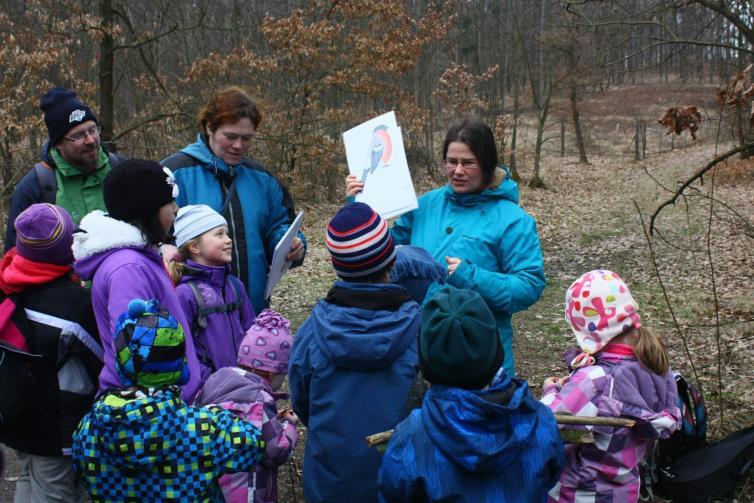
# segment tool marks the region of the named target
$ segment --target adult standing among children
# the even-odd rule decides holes
[[[498,336],[502,343],[505,356],[504,367],[509,376],[515,376],[513,350],[512,314],[527,309],[538,300],[546,284],[539,239],[534,219],[519,206],[518,187],[506,169],[498,165],[498,155],[493,133],[485,123],[475,119],[463,119],[452,124],[443,143],[442,157],[448,181],[446,185],[420,196],[418,209],[404,215],[396,222],[391,231],[396,243],[420,246],[430,252],[436,261],[447,264],[448,283],[455,287],[473,290],[480,294],[495,316]],[[349,176],[346,181],[347,196],[354,196],[364,185],[355,177]],[[430,298],[435,285],[426,295]]]
[[[200,130],[196,142],[163,160],[163,165],[174,171],[181,192],[177,202],[180,207],[192,204],[205,204],[221,214],[227,220],[233,243],[232,273],[243,281],[247,289],[255,312],[261,312],[267,305],[264,293],[274,248],[288,229],[295,216],[292,198],[286,188],[258,162],[247,157],[254,133],[258,128],[262,118],[260,111],[249,95],[239,87],[229,87],[217,93],[199,113]],[[299,232],[288,255],[294,266],[301,265],[306,251],[306,242],[303,233]]]
[[[14,227],[15,220],[22,211],[36,203],[54,203],[66,209],[76,224],[87,214],[95,209],[104,210],[105,206],[102,193],[103,180],[110,169],[120,161],[119,157],[107,152],[101,145],[97,118],[91,109],[77,98],[74,91],[62,88],[52,88],[43,95],[40,102],[48,132],[48,141],[43,145],[40,160],[19,182],[11,195],[5,242],[5,251],[15,246],[16,235]]]

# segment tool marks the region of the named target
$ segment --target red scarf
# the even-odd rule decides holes
[[[22,292],[32,287],[50,282],[63,276],[71,272],[72,267],[68,265],[60,265],[33,261],[18,255],[15,246],[5,254],[0,262],[0,290],[7,295]]]
[[[610,343],[604,347],[603,350],[604,351],[619,355],[628,356],[634,356],[634,349],[632,346],[625,344],[614,343]]]

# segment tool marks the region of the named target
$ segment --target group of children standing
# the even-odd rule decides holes
[[[292,339],[289,321],[271,309],[254,314],[244,287],[229,272],[232,249],[226,221],[203,204],[176,208],[177,186],[168,170],[151,161],[129,160],[113,169],[104,181],[104,198],[108,211],[87,214],[76,233],[65,211],[53,205],[33,205],[17,219],[17,247],[6,254],[0,267],[0,288],[7,295],[16,290],[20,270],[38,284],[65,284],[65,296],[86,291],[71,274],[70,259],[75,258],[75,272],[91,285],[91,303],[97,323],[75,339],[100,360],[99,395],[69,440],[75,472],[94,501],[213,500],[269,502],[277,500],[277,467],[288,460],[296,444],[298,418],[308,429],[304,465],[304,493],[307,501],[587,501],[632,501],[638,498],[638,464],[650,439],[669,435],[677,426],[680,412],[675,405],[675,387],[662,342],[641,326],[638,307],[624,282],[611,271],[590,271],[567,290],[565,314],[579,348],[565,354],[572,373],[545,380],[542,401],[535,400],[525,381],[511,378],[500,368],[505,357],[493,315],[478,292],[445,285],[425,300],[426,287],[433,281],[443,282],[444,271],[416,249],[395,246],[386,221],[364,203],[347,204],[329,221],[325,241],[338,280]],[[591,427],[596,443],[564,446],[552,411],[588,416],[631,417],[637,421],[635,428]],[[166,269],[156,244],[166,242],[173,227],[179,252]],[[367,446],[365,436],[395,428],[385,454]],[[279,391],[287,374],[293,409],[277,410],[276,400],[288,397]],[[91,401],[96,388],[91,382],[80,394]],[[74,257],[58,257],[66,245]],[[424,285],[410,273],[424,272]],[[405,264],[421,261],[421,269]]]

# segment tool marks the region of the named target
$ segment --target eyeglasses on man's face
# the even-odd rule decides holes
[[[95,125],[83,131],[74,134],[69,136],[62,136],[63,139],[73,143],[78,143],[83,141],[90,136],[94,138],[98,138],[101,128]]]

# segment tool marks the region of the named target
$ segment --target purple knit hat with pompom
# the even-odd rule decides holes
[[[282,373],[287,373],[292,343],[292,337],[289,330],[290,321],[271,309],[264,309],[256,318],[254,324],[250,327],[240,345],[238,356],[238,364],[251,369],[257,369],[277,374]]]

